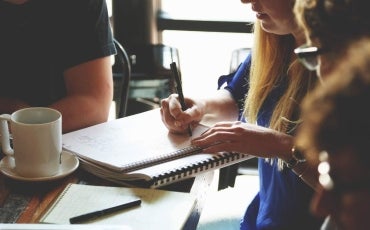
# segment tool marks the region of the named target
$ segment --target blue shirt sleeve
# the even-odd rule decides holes
[[[251,55],[248,55],[246,59],[244,61],[238,68],[235,72],[228,75],[224,75],[219,78],[218,83],[218,87],[219,89],[223,87],[231,93],[235,101],[238,105],[239,111],[239,121],[242,117],[242,114],[244,106],[244,100],[249,88],[249,77],[251,62]]]

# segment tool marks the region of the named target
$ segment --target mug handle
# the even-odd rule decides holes
[[[12,121],[11,120],[11,115],[7,114],[3,114],[1,115],[0,116],[0,127],[1,141],[1,145],[3,153],[9,156],[13,156],[14,155],[14,151],[11,147],[10,142],[10,135],[8,126],[8,122]]]

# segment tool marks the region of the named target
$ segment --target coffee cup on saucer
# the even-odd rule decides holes
[[[0,115],[0,124],[1,146],[3,152],[7,157],[14,158],[15,166],[15,170],[21,177],[29,178],[50,177],[58,173],[61,162],[62,144],[62,116],[60,112],[54,109],[43,107],[32,107],[21,109],[11,114],[4,114]],[[9,137],[12,136],[12,144]]]

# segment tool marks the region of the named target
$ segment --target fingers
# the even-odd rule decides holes
[[[184,133],[187,131],[180,126],[179,126],[175,119],[170,114],[168,108],[164,107],[161,107],[160,111],[161,113],[161,117],[162,121],[167,128],[171,133]]]
[[[174,133],[186,133],[190,122],[191,122],[191,118],[189,114],[181,109],[181,105],[178,100],[178,95],[176,94],[172,94],[167,98],[162,100],[161,103],[161,117],[163,122],[170,131]]]
[[[161,108],[163,108],[165,113],[169,116],[176,118],[183,113],[180,102],[178,100],[178,95],[176,94],[172,94],[167,98],[162,100],[161,103]]]
[[[260,157],[266,157],[268,158],[277,156],[276,149],[276,145],[284,145],[290,137],[289,135],[279,133],[279,132],[263,127],[256,125],[238,122],[222,122],[224,123],[219,123],[205,132],[200,136],[192,140],[192,144],[200,147],[206,152],[212,153],[219,152],[235,152],[252,155]]]
[[[214,127],[228,127],[239,126],[243,124],[243,122],[239,121],[233,121],[231,122],[227,121],[225,122],[219,122],[214,125]]]
[[[222,132],[227,132],[235,134],[236,132],[237,131],[241,129],[237,128],[243,123],[239,121],[235,121],[237,122],[219,122],[217,123],[211,128],[202,133],[196,140],[203,138],[209,137],[212,134],[217,133],[221,135]]]
[[[214,144],[203,148],[203,152],[206,153],[210,153],[227,152],[231,152],[233,151],[227,149],[232,149],[233,145],[233,143],[229,142],[222,142],[220,143],[216,143]]]
[[[207,130],[202,134],[198,137],[192,140],[192,144],[203,148],[205,152],[209,152],[212,153],[216,152],[225,151],[231,152],[240,149],[240,145],[243,145],[245,140],[240,134],[241,134],[243,128],[240,126],[241,122],[220,122],[213,127]]]
[[[205,153],[230,152],[238,152],[239,148],[238,147],[238,141],[231,138],[234,135],[231,133],[216,133],[211,135],[204,139],[193,140],[192,143],[193,145],[201,147]]]
[[[227,142],[229,143],[234,141],[235,137],[234,133],[227,130],[219,130],[218,128],[217,132],[214,128],[208,130],[200,136],[192,140],[192,144],[204,148],[213,145],[217,145],[221,143]]]

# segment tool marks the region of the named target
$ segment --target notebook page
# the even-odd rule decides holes
[[[75,225],[67,224],[62,225],[44,224],[18,224],[20,223],[14,224],[15,223],[8,224],[4,224],[0,223],[0,229],[3,230],[135,230],[125,225],[94,225],[74,224]]]
[[[191,138],[187,134],[179,135],[169,133],[167,129],[161,121],[159,110],[154,110],[111,121],[69,133],[63,135],[63,148],[74,153],[80,157],[93,162],[102,164],[116,170],[121,170],[136,162],[141,161],[158,156],[171,153],[175,151],[189,146]],[[208,128],[200,125],[193,130],[193,137],[198,136]]]
[[[64,194],[62,193],[59,201],[55,203],[43,217],[40,222],[45,223],[68,224],[71,217],[121,204],[140,198],[142,201],[141,206],[86,222],[86,224],[94,223],[92,224],[112,225],[123,224],[135,229],[181,229],[189,216],[195,203],[195,197],[188,193],[176,192],[160,190],[150,189],[115,187],[98,186],[75,184],[72,184],[66,189]]]

